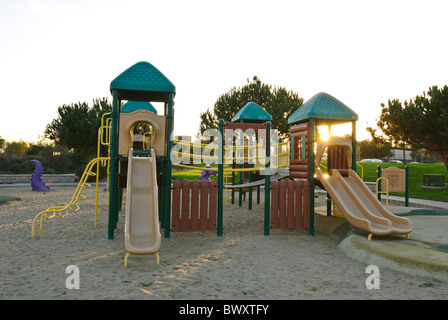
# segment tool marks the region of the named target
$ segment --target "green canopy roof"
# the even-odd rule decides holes
[[[110,83],[110,91],[117,90],[119,95],[119,100],[148,101],[156,101],[165,102],[170,94],[175,94],[175,87],[168,78],[167,78],[156,68],[148,62],[143,61],[135,64],[123,72]]]
[[[260,121],[258,122],[264,121],[264,122],[272,120],[272,116],[267,112],[260,106],[257,104],[253,102],[249,102],[241,109],[235,114],[231,121],[234,122],[242,120],[251,120]]]
[[[157,115],[157,111],[154,107],[150,102],[132,101],[127,101],[121,108],[121,112],[124,113],[129,113],[133,112],[137,110],[146,110],[152,112]]]
[[[317,119],[328,120],[322,122],[337,122],[354,121],[358,120],[358,115],[348,107],[337,99],[326,93],[322,92],[315,95],[295,111],[288,119],[288,124],[291,124],[303,121],[309,119]]]

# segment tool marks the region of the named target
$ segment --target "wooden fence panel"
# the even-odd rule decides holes
[[[278,199],[279,199],[278,195],[279,181],[275,181],[271,182],[271,225],[278,225]]]
[[[180,208],[181,202],[180,198],[181,194],[181,183],[179,180],[175,180],[173,183],[172,207],[172,212],[173,212],[171,221],[172,225],[178,230],[172,230],[177,232],[180,228],[180,214],[181,210]]]
[[[271,226],[273,229],[288,228],[310,228],[310,207],[309,203],[310,199],[310,185],[308,181],[304,180],[298,180],[294,181],[277,181],[271,183]]]
[[[181,218],[181,230],[190,230],[190,215],[189,211],[190,207],[190,185],[189,181],[182,181],[181,187],[182,193],[181,200],[182,198],[182,202],[181,209],[182,207]]]
[[[208,182],[202,181],[179,181],[177,180],[173,182],[172,213],[172,232],[200,231],[212,231],[216,230],[217,200],[217,181]]]
[[[195,231],[200,230],[199,217],[199,201],[194,201],[194,199],[199,199],[199,182],[195,180],[191,184],[191,196],[190,217],[190,229],[191,231]]]
[[[294,190],[295,185],[293,180],[289,180],[291,181],[287,181],[287,191],[288,195],[287,200],[287,226],[295,226],[295,213],[296,215],[294,204],[295,193]]]
[[[302,186],[304,187],[299,187],[295,188],[294,193],[295,191],[296,211],[295,221],[297,229],[298,228],[305,228],[305,224],[304,222],[303,215],[309,215],[309,208],[307,211],[306,208],[302,205],[305,203],[309,203],[309,193],[305,192],[307,198],[306,198],[304,202],[303,196],[304,192],[303,191],[306,186]],[[308,185],[308,190],[309,188],[309,184],[307,180],[306,182]],[[302,212],[299,211],[302,210]]]
[[[216,230],[217,226],[217,211],[218,195],[218,191],[217,182],[213,181],[210,186],[209,191],[209,204],[208,229],[206,229],[211,231]]]
[[[284,212],[285,214],[279,214],[279,228],[284,228],[286,227],[286,198],[286,183],[280,183],[279,186],[279,212]]]

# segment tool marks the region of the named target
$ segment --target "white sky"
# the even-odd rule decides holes
[[[297,92],[306,101],[318,92],[328,92],[358,113],[357,138],[361,140],[370,137],[365,130],[366,124],[374,126],[381,110],[380,104],[397,97],[402,101],[420,95],[432,85],[447,85],[448,67],[448,18],[448,0],[404,1],[393,0],[349,1],[228,0],[224,1],[170,0],[0,0],[0,136],[7,140],[37,141],[48,123],[57,117],[57,108],[64,104],[87,101],[91,106],[93,98],[110,97],[109,83],[123,71],[139,61],[149,61],[176,85],[174,134],[195,136],[199,127],[199,114],[214,105],[219,96],[234,87],[241,87],[256,74],[262,82]]]

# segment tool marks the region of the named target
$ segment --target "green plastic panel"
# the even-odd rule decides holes
[[[242,120],[249,120],[266,121],[270,121],[272,120],[272,116],[260,106],[257,104],[253,102],[249,102],[241,109],[235,114],[231,121],[236,122]]]
[[[175,87],[172,82],[161,73],[158,69],[148,62],[140,61],[123,72],[110,83],[110,90],[125,90],[144,91],[176,93]]]
[[[132,101],[127,101],[121,108],[121,113],[129,113],[133,112],[137,110],[146,110],[152,112],[157,115],[157,111],[154,107],[150,102]]]
[[[315,95],[295,111],[288,119],[288,124],[293,124],[304,120],[311,119],[343,120],[346,121],[358,121],[358,115],[348,107],[337,99],[326,93],[322,92]]]

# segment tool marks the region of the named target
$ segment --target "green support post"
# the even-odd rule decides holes
[[[119,110],[119,105],[118,94],[117,90],[113,90],[112,94],[113,96],[112,111],[111,115],[112,119],[111,133],[110,152],[110,165],[109,208],[108,231],[108,239],[114,239],[114,230],[116,226],[116,218],[118,211],[117,205],[118,193],[118,132]]]
[[[406,164],[405,169],[405,206],[408,207],[409,207],[409,168]]]
[[[270,133],[271,123],[269,120],[266,124],[266,148],[265,179],[265,207],[264,209],[265,213],[264,230],[264,234],[265,236],[269,235],[270,229]]]
[[[249,189],[249,201],[248,199],[249,203],[248,208],[250,210],[252,210],[252,187],[247,188]],[[249,172],[249,181],[247,182],[251,183],[252,181],[252,172]]]
[[[232,151],[232,169],[235,169],[235,162],[234,160],[236,156],[236,151],[235,147]],[[232,188],[231,195],[232,199],[231,200],[231,204],[234,204],[235,198],[235,190],[236,189]],[[236,172],[232,171],[232,185],[235,185],[235,173]],[[235,146],[235,136],[233,136],[232,139],[232,146]]]
[[[171,205],[171,180],[172,168],[171,155],[172,143],[173,121],[173,94],[169,94],[168,100],[165,104],[166,124],[167,122],[166,135],[166,149],[165,166],[165,171],[163,176],[164,182],[164,187],[165,195],[163,200],[165,223],[164,234],[165,238],[170,238],[170,231],[171,223],[170,225]]]
[[[231,204],[234,204],[235,198],[235,189],[233,188],[231,192]],[[232,185],[236,184],[235,183],[235,173],[236,172],[232,171]],[[232,163],[232,169],[235,169],[235,165],[236,164]],[[233,156],[234,158],[234,155]]]
[[[218,144],[219,148],[218,155],[218,197],[217,230],[217,236],[222,236],[223,226],[223,186],[224,164],[224,120],[220,118],[219,123],[219,127]]]
[[[326,194],[327,199],[326,197],[327,212],[327,216],[331,216],[332,206],[332,202],[330,194],[327,191]],[[331,161],[331,154],[329,151],[329,147],[327,150],[327,174],[330,175]]]
[[[315,119],[310,119],[309,146],[310,161],[309,164],[309,177],[308,179],[310,183],[310,223],[309,234],[314,236],[314,193],[315,183],[314,179],[315,163],[314,147],[315,133]]]
[[[239,207],[242,207],[243,188],[239,188]],[[243,180],[244,182],[243,176],[243,172],[239,172],[239,178],[240,182],[238,183],[242,184],[244,183]],[[244,163],[242,167],[244,168]],[[241,167],[240,168],[241,170]]]
[[[356,174],[357,169],[357,165],[356,163],[357,159],[356,154],[357,147],[356,134],[356,121],[352,121],[352,169]]]
[[[245,168],[244,157],[244,148],[242,149],[238,149],[238,156],[240,156],[242,151],[243,155],[243,161],[242,165],[240,162],[240,169],[243,168]],[[239,207],[242,207],[243,189],[244,188],[240,188],[239,191]],[[244,134],[242,129],[241,132],[241,136],[239,142],[239,146],[244,147]],[[244,174],[243,172],[239,172],[239,176],[240,182],[238,183],[243,184],[244,182]],[[244,120],[240,120],[239,122],[244,123]],[[236,147],[235,150],[236,152]]]
[[[381,179],[378,178],[381,178],[382,172],[381,167],[379,164],[377,167],[377,179],[380,179],[376,181],[378,186],[377,187],[378,193],[377,197],[380,202],[381,202],[381,190],[382,192],[381,183]]]
[[[160,179],[158,180],[160,181],[158,185],[158,199],[159,207],[158,205],[159,211],[159,219],[161,228],[165,229],[165,214],[163,206],[165,194],[163,186],[164,186],[163,174],[162,174]],[[164,171],[164,157],[158,157],[159,161],[159,167],[158,172],[163,173]]]

